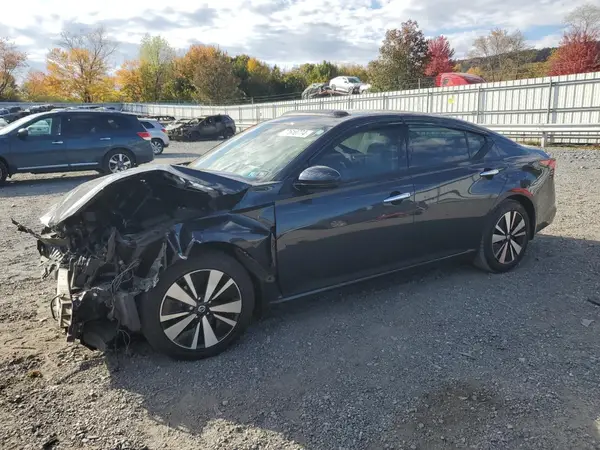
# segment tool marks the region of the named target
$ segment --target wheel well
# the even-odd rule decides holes
[[[118,152],[124,152],[128,154],[132,159],[134,164],[136,163],[136,159],[134,153],[128,149],[124,148],[113,148],[106,153],[104,157],[104,162],[106,162],[108,157],[112,154]]]
[[[150,140],[153,141],[159,141],[164,144],[164,142],[161,138],[155,137],[154,137]]]
[[[9,175],[11,174],[10,167],[7,161],[2,157],[0,157],[0,162],[4,164],[6,167]]]
[[[529,235],[530,239],[534,238],[536,227],[536,219],[535,208],[532,201],[528,198],[522,195],[515,195],[507,198],[508,199],[518,201],[524,208],[528,215],[530,224]]]
[[[263,311],[263,299],[266,298],[263,289],[263,283],[258,278],[244,263],[236,254],[236,247],[232,244],[220,242],[208,242],[210,243],[199,244],[193,246],[189,255],[191,257],[198,255],[209,249],[220,251],[232,257],[242,265],[250,277],[254,288],[255,299],[254,316],[260,316]]]

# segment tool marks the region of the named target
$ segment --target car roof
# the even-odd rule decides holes
[[[270,120],[271,122],[280,123],[301,122],[307,125],[311,124],[316,125],[321,124],[335,126],[348,121],[355,121],[361,123],[370,123],[379,119],[416,119],[430,121],[434,123],[440,121],[440,125],[444,124],[454,123],[463,127],[482,132],[496,134],[485,128],[474,123],[451,117],[432,114],[405,111],[373,110],[354,110],[350,111],[336,110],[319,110],[309,111],[291,111],[278,118]]]

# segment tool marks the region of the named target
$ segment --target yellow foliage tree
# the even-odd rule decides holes
[[[468,69],[467,72],[469,74],[478,76],[483,77],[483,70],[479,67],[475,66]]]
[[[115,82],[117,88],[120,92],[123,101],[130,102],[139,102],[144,101],[143,94],[143,84],[140,64],[140,60],[128,60],[117,70]]]

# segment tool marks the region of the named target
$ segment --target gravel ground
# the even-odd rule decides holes
[[[40,176],[18,175],[0,191],[0,246],[3,258],[0,279],[0,447],[4,449],[298,449],[455,449],[600,449],[600,152],[562,149],[551,152],[558,158],[557,178],[558,214],[555,223],[534,240],[522,264],[512,273],[491,276],[467,266],[447,266],[392,276],[277,307],[266,317],[253,325],[238,345],[218,357],[198,362],[175,362],[154,353],[142,340],[134,340],[126,350],[106,355],[66,343],[50,317],[48,302],[54,291],[54,283],[39,281],[35,241],[10,225],[10,217],[37,226],[37,219],[61,194],[95,175],[89,173]],[[157,161],[168,162],[186,160],[210,147],[211,143],[173,144]]]

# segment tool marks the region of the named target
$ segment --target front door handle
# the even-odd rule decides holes
[[[410,198],[413,195],[410,193],[399,193],[401,194],[394,195],[387,198],[382,202],[385,204],[389,204]]]
[[[51,143],[56,145],[59,144],[63,144],[63,141],[54,141]]]
[[[109,137],[104,137],[100,138],[101,141],[105,141],[110,140],[112,139]]]
[[[498,174],[500,170],[496,169],[487,169],[480,173],[481,178],[482,177],[491,177]]]

